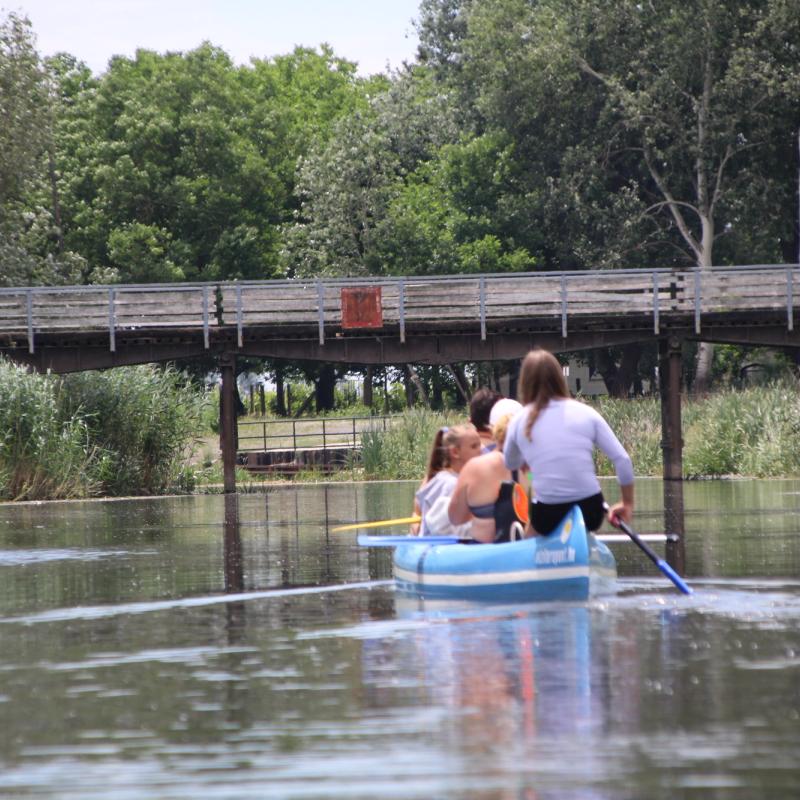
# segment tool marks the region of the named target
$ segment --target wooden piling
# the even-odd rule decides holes
[[[681,576],[685,570],[685,537],[683,495],[683,482],[681,399],[681,380],[682,364],[681,341],[675,338],[659,341],[659,376],[661,403],[664,501],[664,528],[669,537],[666,546],[666,560]]]
[[[223,481],[225,493],[232,493],[236,491],[235,471],[237,454],[236,449],[236,424],[235,385],[236,376],[235,371],[235,356],[231,353],[220,355],[219,362],[222,378],[222,382],[220,394],[220,447],[222,455],[223,469]]]

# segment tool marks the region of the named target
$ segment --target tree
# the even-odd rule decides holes
[[[591,220],[604,220],[594,213],[595,189],[615,190],[623,202],[614,204],[618,222],[608,232],[624,242],[633,230],[640,242],[661,243],[654,260],[670,264],[676,257],[705,269],[717,261],[718,251],[728,259],[748,260],[736,242],[761,243],[759,249],[779,260],[783,249],[774,224],[762,225],[768,159],[777,140],[785,153],[797,130],[791,110],[800,85],[800,17],[792,0],[694,0],[687,2],[638,3],[633,0],[546,0],[533,4],[520,0],[492,0],[471,6],[465,50],[479,86],[480,102],[490,120],[507,120],[512,107],[517,112],[516,130],[540,116],[545,101],[559,95],[578,103],[591,128],[573,128],[573,144],[553,182],[563,189],[586,189],[573,204]],[[707,364],[701,359],[697,380],[702,389]],[[601,174],[593,178],[592,164],[600,165]],[[785,208],[776,217],[785,219]]]
[[[58,197],[52,159],[52,126],[55,100],[47,72],[38,55],[29,20],[10,13],[0,24],[0,107],[3,123],[0,127],[0,262],[2,266],[0,282],[9,285],[48,284],[70,282],[80,264],[80,258],[64,250],[58,211]]]
[[[366,82],[355,75],[355,64],[336,58],[330,50],[297,49],[291,54],[237,68],[223,50],[206,43],[191,52],[160,54],[140,49],[134,58],[113,58],[106,73],[94,82],[82,80],[73,65],[61,63],[61,94],[68,98],[59,121],[58,167],[64,177],[62,199],[66,243],[83,253],[91,265],[85,279],[133,282],[266,278],[279,276],[280,227],[290,219],[295,205],[293,193],[297,159],[317,139],[327,136],[335,118],[363,104]]]

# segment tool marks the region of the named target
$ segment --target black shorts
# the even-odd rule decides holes
[[[588,532],[599,530],[605,517],[605,503],[602,493],[597,494],[583,499],[564,503],[548,504],[533,500],[530,504],[530,522],[535,531],[541,535],[547,535],[555,529],[574,505],[578,505],[581,509]]]

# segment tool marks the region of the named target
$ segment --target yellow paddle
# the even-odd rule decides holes
[[[373,528],[396,525],[420,523],[421,517],[416,516],[387,520],[368,522],[362,522],[351,524],[338,526],[331,528],[331,532],[339,532],[360,529]]]

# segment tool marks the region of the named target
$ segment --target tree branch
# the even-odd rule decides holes
[[[688,206],[700,216],[699,209],[688,204],[675,200],[662,177],[656,169],[649,155],[645,148],[644,153],[645,161],[649,171],[659,189],[666,200],[665,205],[667,205],[676,223],[681,234],[694,253],[698,260],[701,258],[701,247],[691,232],[683,216],[680,211],[680,206]]]

